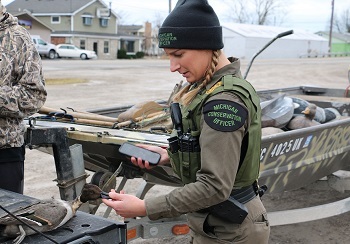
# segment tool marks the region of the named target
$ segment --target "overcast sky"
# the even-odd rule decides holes
[[[288,5],[288,11],[282,24],[283,27],[287,27],[293,29],[302,29],[313,32],[328,30],[331,16],[331,4],[332,0],[285,0]],[[154,23],[160,19],[162,22],[169,12],[169,0],[103,0],[107,5],[110,1],[112,4],[112,9],[122,17],[122,24],[142,24],[146,21]],[[223,4],[221,0],[209,0],[210,5],[211,4],[218,15],[221,22],[227,22],[227,5]],[[334,0],[335,4],[335,13],[340,15],[344,9],[350,8],[350,2],[347,0]],[[2,4],[6,5],[14,0],[2,0]],[[171,0],[172,6],[173,8],[178,0]]]

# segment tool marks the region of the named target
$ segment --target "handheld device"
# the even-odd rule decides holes
[[[130,157],[141,158],[142,158],[143,161],[147,161],[152,165],[157,165],[160,159],[160,154],[143,148],[139,147],[127,142],[125,142],[120,146],[119,151],[122,154]]]

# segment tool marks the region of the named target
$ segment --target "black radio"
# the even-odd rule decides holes
[[[169,143],[169,148],[170,152],[175,153],[179,150],[182,152],[200,152],[199,137],[200,136],[192,136],[191,132],[185,133],[183,133],[182,116],[180,108],[179,103],[172,103],[170,109],[171,107],[171,117],[174,127],[177,131],[177,135],[176,137],[172,137],[168,139]]]
[[[185,133],[178,137],[179,149],[182,152],[200,152],[199,136],[193,136],[189,133]]]

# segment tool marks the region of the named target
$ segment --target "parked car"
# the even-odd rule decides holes
[[[57,49],[56,45],[49,43],[41,39],[40,36],[36,35],[31,35],[32,39],[35,45],[37,50],[41,56],[44,56],[50,58],[48,59],[52,59],[56,58]]]
[[[71,44],[61,44],[57,45],[57,51],[58,57],[63,58],[63,57],[74,58],[81,58],[82,60],[87,59],[97,58],[97,56],[95,52],[94,51],[81,49]]]

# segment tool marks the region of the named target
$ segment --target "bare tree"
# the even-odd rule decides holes
[[[283,23],[286,12],[285,10],[286,6],[286,2],[282,0],[224,0],[224,2],[228,7],[230,11],[226,18],[231,21],[234,21],[240,23],[245,23],[263,25],[275,25]]]
[[[155,27],[160,28],[162,23],[164,20],[164,16],[158,12],[156,12],[154,16],[153,22],[152,22]]]
[[[249,20],[249,16],[247,16],[247,11],[245,7],[245,4],[243,4],[243,1],[237,1],[231,8],[233,12],[233,15],[231,15],[233,18],[233,20],[239,23],[247,23]]]
[[[334,22],[335,28],[339,31],[337,32],[344,33],[350,33],[350,8],[343,10],[339,18],[338,15],[335,19],[335,24]]]
[[[118,17],[118,25],[125,25],[130,23],[127,23],[127,19],[129,18],[130,14],[129,15],[126,11],[120,10],[121,11],[117,11]]]

